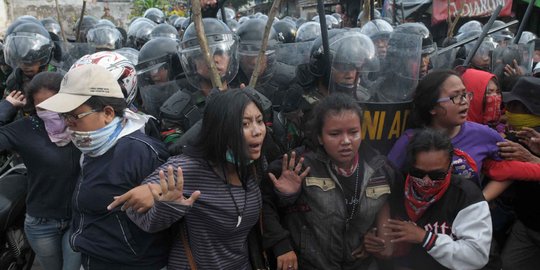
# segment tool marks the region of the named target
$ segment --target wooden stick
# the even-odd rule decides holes
[[[62,37],[64,42],[68,42],[67,41],[64,30],[62,22],[62,16],[60,15],[60,11],[59,7],[58,0],[55,0],[57,16],[58,24],[59,22]]]
[[[86,0],[83,0],[83,4],[79,21],[77,28],[76,35],[76,42],[79,42],[80,40],[80,34],[81,26],[83,22],[84,15],[86,7]]]
[[[281,0],[274,0],[272,6],[268,15],[268,20],[266,25],[261,47],[258,56],[254,70],[250,79],[249,86],[255,88],[262,65],[263,58],[265,55],[268,43],[269,35],[271,31],[274,18],[281,3]]]
[[[454,36],[454,31],[456,26],[458,22],[461,17],[462,13],[462,9],[461,9],[459,10],[458,11],[456,17],[451,23],[448,30],[447,36],[451,38],[452,37]]]
[[[193,0],[192,3],[193,18],[195,25],[197,35],[200,45],[200,47],[207,65],[210,67],[210,77],[213,87],[217,88],[224,91],[222,84],[221,79],[212,56],[211,56],[204,30],[204,27],[202,19],[201,7],[200,0]]]

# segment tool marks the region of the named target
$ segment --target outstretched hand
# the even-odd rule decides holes
[[[292,194],[296,193],[300,190],[301,184],[303,180],[308,174],[310,170],[310,167],[307,167],[301,174],[302,165],[304,160],[303,156],[296,164],[296,152],[292,151],[290,161],[287,154],[284,154],[282,160],[282,171],[278,180],[273,173],[269,173],[270,178],[274,184],[275,188],[280,192],[286,194]]]
[[[160,183],[160,189],[153,185],[148,186],[153,194],[154,200],[158,201],[162,201],[175,202],[183,205],[190,206],[198,199],[200,195],[200,191],[194,191],[189,198],[183,197],[183,188],[184,180],[182,171],[180,167],[177,168],[177,182],[174,178],[173,167],[168,165],[167,172],[167,178],[162,170],[159,171]]]
[[[200,195],[199,191],[194,191],[189,200],[182,196],[183,186],[183,175],[180,167],[178,168],[177,175],[178,182],[175,184],[173,170],[172,166],[169,166],[167,180],[165,180],[165,175],[163,171],[159,171],[160,180],[160,184],[156,184],[150,183],[146,185],[142,185],[134,188],[127,192],[119,196],[115,196],[113,202],[106,209],[111,210],[121,205],[122,205],[121,210],[124,211],[130,208],[140,213],[143,213],[149,210],[154,205],[155,201],[174,201],[186,205],[192,205],[197,200]]]

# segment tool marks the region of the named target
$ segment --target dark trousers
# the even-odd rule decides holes
[[[532,230],[526,227],[522,222],[518,220],[515,223],[509,236],[502,254],[503,270],[520,269],[518,270],[540,269],[540,232]]]

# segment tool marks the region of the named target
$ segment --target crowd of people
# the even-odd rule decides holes
[[[478,41],[479,49],[473,52],[474,42],[440,53],[438,44],[447,46],[483,32],[481,23],[471,20],[460,27],[455,37],[437,43],[423,23],[393,24],[384,16],[365,21],[361,13],[356,28],[338,6],[335,14],[327,15],[328,40],[323,40],[319,18],[275,18],[264,54],[258,59],[269,17],[260,13],[240,18],[228,9],[221,13],[217,1],[203,1],[203,25],[210,54],[216,68],[215,75],[206,60],[192,19],[174,15],[167,18],[161,10],[152,8],[130,22],[126,31],[108,20],[85,16],[73,28],[73,41],[62,41],[56,20],[22,16],[12,22],[0,46],[0,78],[4,97],[0,102],[0,149],[12,151],[27,166],[27,193],[24,232],[43,270],[63,270],[264,269],[534,269],[540,262],[540,184],[540,39],[528,31],[517,37],[507,28]],[[372,104],[384,110],[406,103],[410,116],[388,148],[380,148],[368,138]],[[258,61],[257,85],[249,85]],[[211,80],[214,75],[222,86]]]

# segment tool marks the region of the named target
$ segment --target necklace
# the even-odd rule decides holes
[[[346,221],[346,226],[348,230],[349,224],[349,223],[352,219],[355,213],[358,203],[358,193],[359,175],[359,171],[358,167],[360,166],[357,166],[356,171],[355,189],[354,193],[352,209],[350,214]]]
[[[228,180],[227,177],[225,169],[223,169],[223,171],[226,182],[227,189],[230,196],[234,204],[237,215],[237,222],[236,227],[237,229],[240,225],[241,224],[243,215],[245,211],[247,199],[247,190],[244,189],[244,203],[243,208],[241,213],[240,210],[236,201],[234,197],[231,189],[231,185]]]

